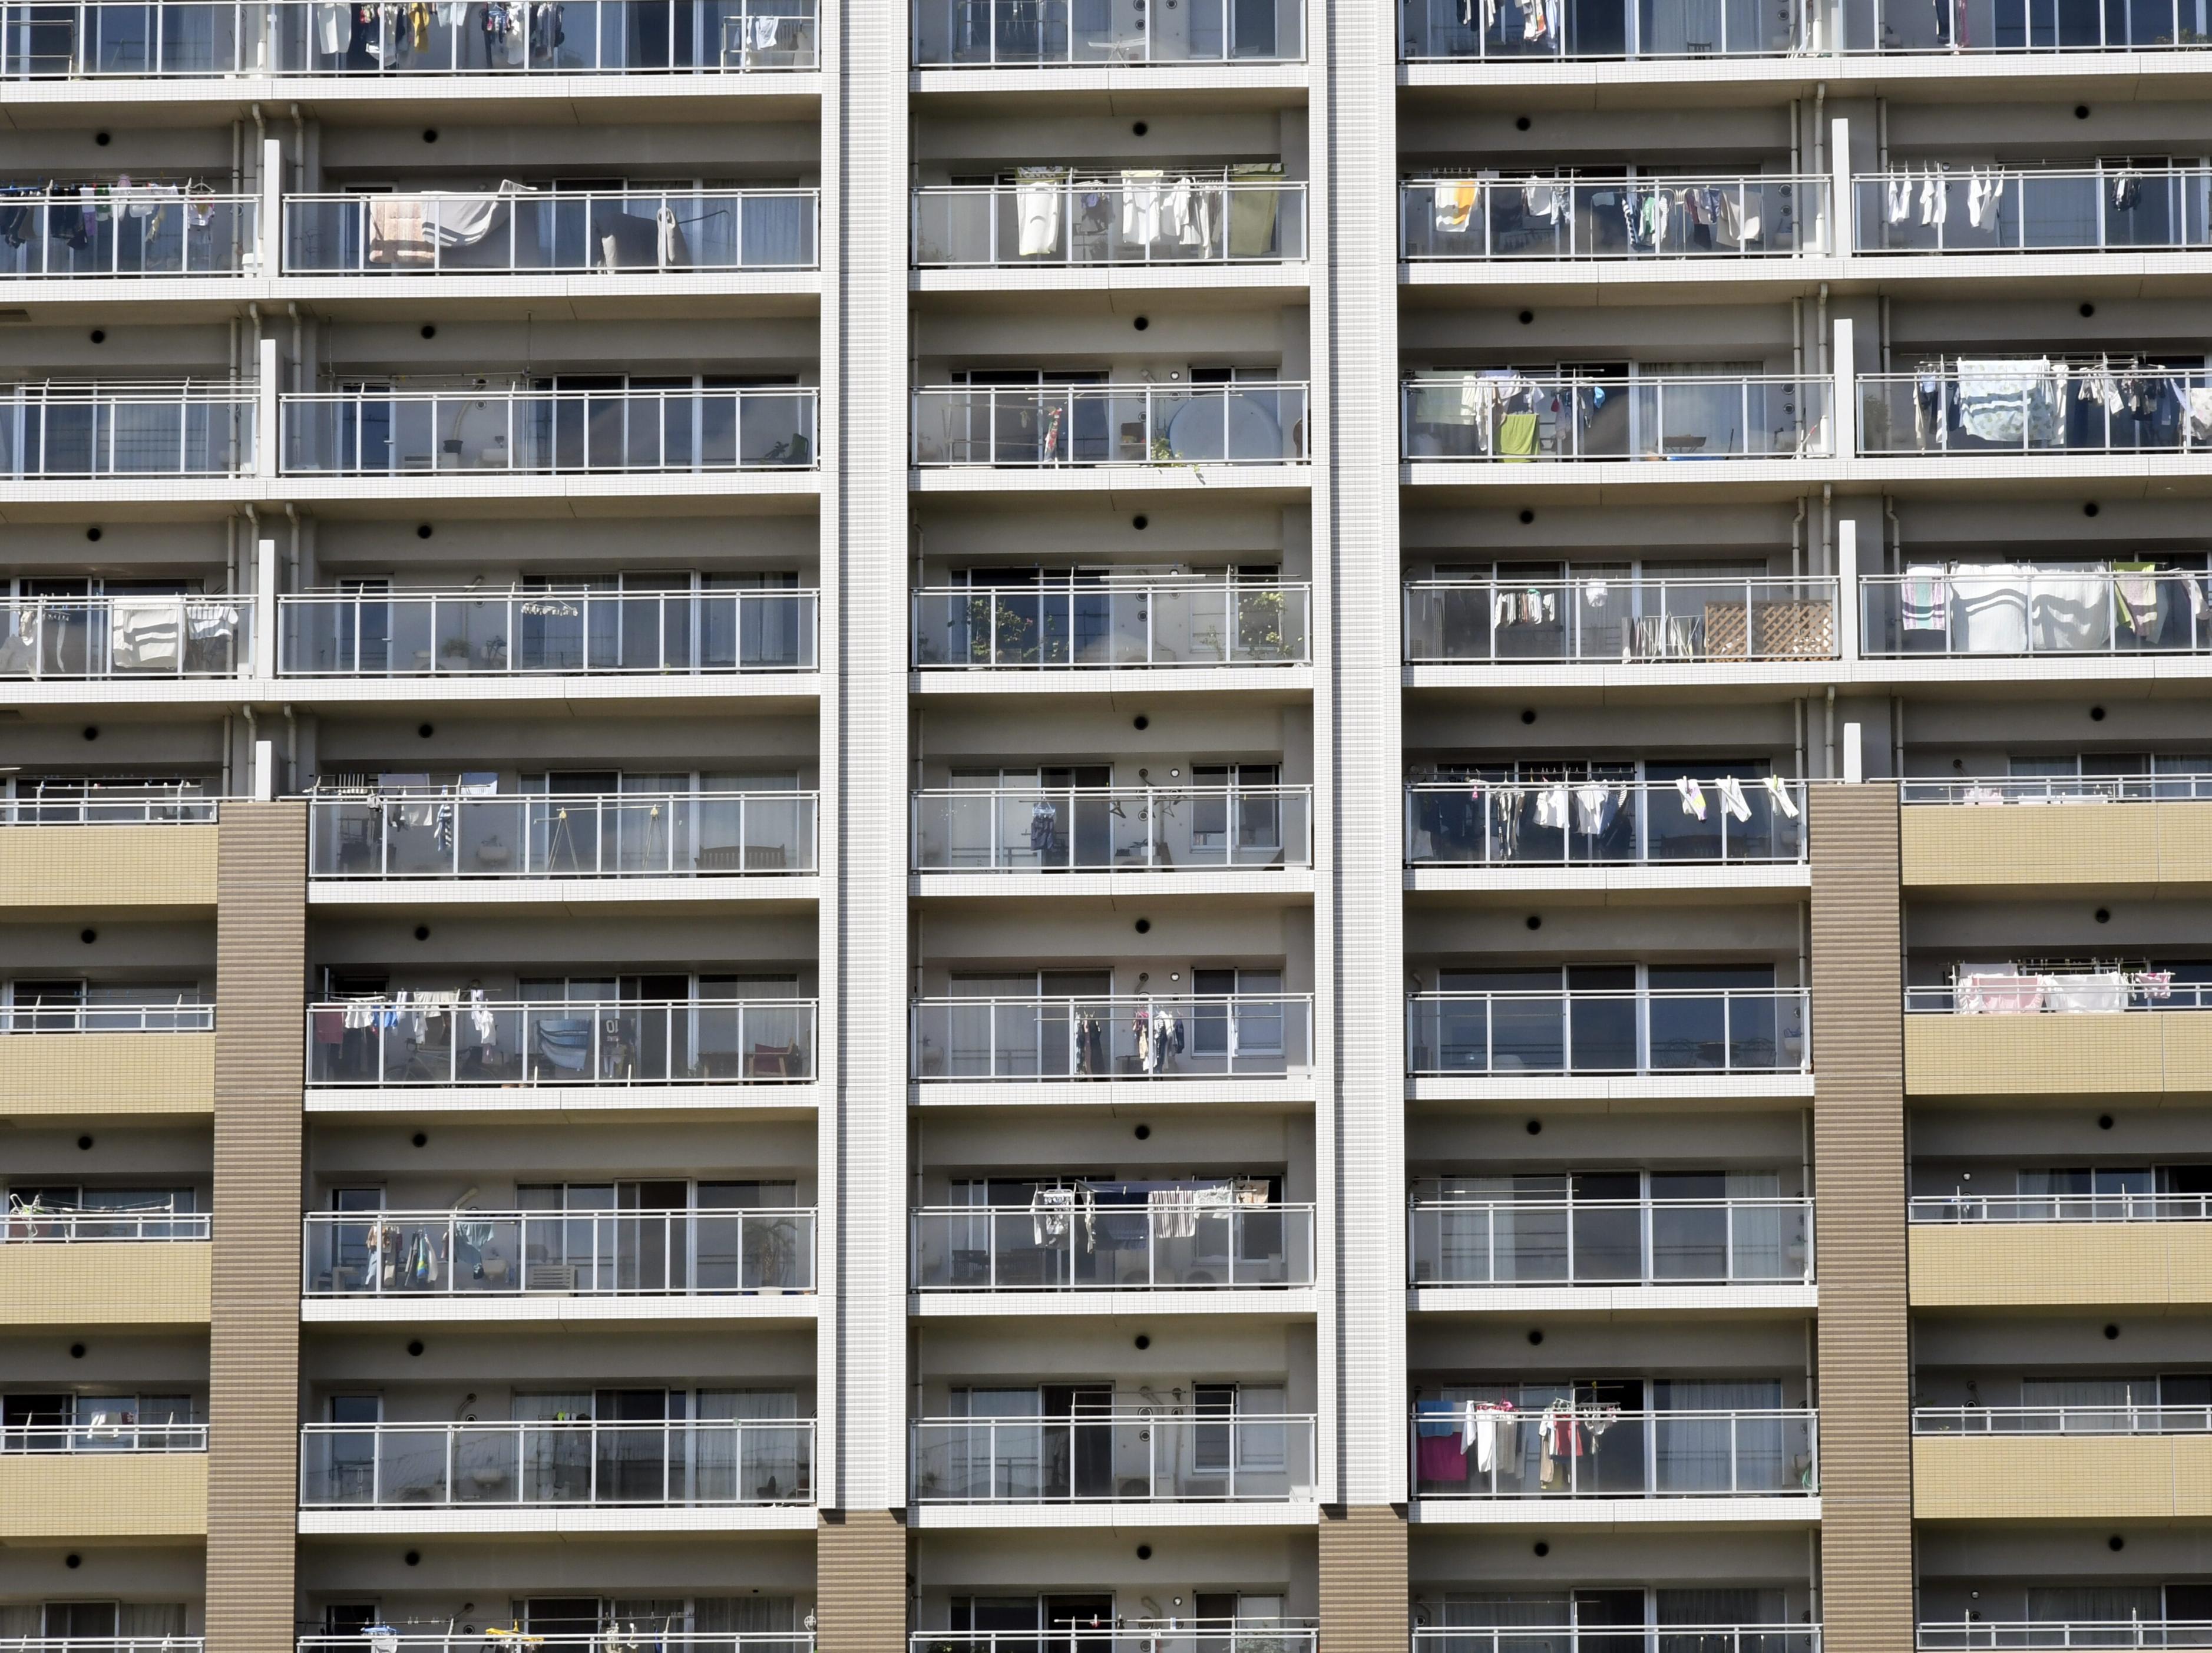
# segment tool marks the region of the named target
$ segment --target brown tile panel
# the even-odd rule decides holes
[[[1911,1300],[1915,1307],[2107,1307],[2141,1310],[2212,1308],[2212,1222],[1915,1225],[1910,1237]]]
[[[205,909],[216,901],[217,828],[210,825],[146,825],[13,827],[0,833],[0,904],[14,911],[27,908],[63,908],[72,911],[144,908]]]
[[[2212,1513],[2212,1436],[2162,1437],[1919,1437],[1914,1441],[1915,1514],[1923,1520],[2085,1521],[2201,1519]]]
[[[9,1455],[0,1458],[0,1543],[27,1540],[44,1543],[77,1539],[197,1540],[206,1531],[209,1460],[203,1453]]]
[[[1410,1600],[1407,1523],[1404,1516],[1388,1506],[1354,1506],[1338,1515],[1325,1515],[1318,1528],[1319,1646],[1328,1653],[1403,1653],[1407,1645]]]
[[[304,1006],[305,988],[306,807],[300,803],[225,804],[219,830],[212,1285],[206,1618],[210,1653],[289,1653],[294,1632]]]
[[[1816,1241],[1824,1644],[1830,1653],[1895,1653],[1913,1644],[1913,1614],[1898,799],[1893,785],[1866,784],[1811,788],[1811,955],[1815,1082]]]
[[[202,1242],[112,1243],[10,1244],[0,1247],[0,1324],[9,1327],[206,1326],[210,1318],[210,1246]]]
[[[907,1644],[908,1531],[902,1522],[889,1510],[845,1510],[842,1521],[823,1521],[817,1529],[817,1648],[820,1653],[904,1653]]]
[[[5,1038],[0,1072],[0,1116],[23,1118],[153,1115],[207,1115],[213,1108],[215,1035],[205,1032],[112,1033],[18,1035]]]

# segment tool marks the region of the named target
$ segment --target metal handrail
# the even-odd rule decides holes
[[[210,1213],[120,1211],[106,1212],[79,1210],[56,1211],[12,1204],[0,1217],[0,1243],[82,1243],[204,1242],[211,1237]]]
[[[928,386],[913,391],[913,464],[921,468],[1039,468],[1307,464],[1307,385],[1300,380],[1241,380],[1218,384],[1112,383],[1018,386]]]
[[[1457,579],[1408,580],[1402,587],[1404,647],[1407,663],[1638,662],[1834,659],[1840,653],[1836,607],[1838,582],[1830,576],[1645,577],[1513,580]]]
[[[408,275],[584,272],[684,273],[817,267],[818,189],[757,187],[560,191],[517,188],[284,196],[283,274]]]
[[[1964,164],[1938,170],[1923,167],[1856,174],[1853,179],[1853,252],[1874,255],[2130,251],[2212,246],[2212,168],[2192,167],[2006,167]]]
[[[632,593],[571,590],[401,590],[372,593],[307,594],[279,598],[279,671],[284,676],[678,675],[811,671],[816,668],[819,593],[811,588]]]
[[[1505,61],[1645,59],[1779,55],[1820,49],[1814,42],[1827,33],[1823,13],[1720,7],[1708,14],[1657,15],[1654,9],[1631,3],[1600,4],[1595,0],[1568,0],[1563,4],[1547,4],[1541,0],[1505,0],[1488,9],[1452,0],[1400,0],[1400,54],[1408,63],[1493,59]],[[1691,35],[1691,27],[1701,27],[1706,39]]]
[[[41,382],[0,385],[0,476],[18,479],[99,480],[124,476],[224,477],[248,472],[256,460],[256,404],[251,389],[163,383],[70,384]]]
[[[581,1296],[707,1296],[813,1291],[817,1213],[813,1208],[731,1208],[565,1212],[479,1210],[310,1212],[303,1218],[302,1294],[310,1297],[471,1296],[537,1292]]]
[[[1808,841],[1803,823],[1807,783],[1777,779],[1737,781],[1745,811],[1741,819],[1717,782],[1700,782],[1686,795],[1673,782],[1631,781],[1414,781],[1406,786],[1406,860],[1410,866],[1534,866],[1802,864],[1808,857]]]
[[[368,390],[286,393],[280,397],[280,474],[350,476],[475,471],[520,474],[690,473],[812,470],[819,464],[814,429],[818,393],[813,386],[714,389],[561,391],[492,386],[465,390]]]
[[[1906,779],[1900,783],[1900,803],[1911,805],[1976,806],[2008,805],[2136,804],[2212,800],[2212,775],[2160,774],[2154,775],[1999,776],[1926,780]]]
[[[2084,1649],[2197,1649],[2212,1647],[2212,1620],[2168,1620],[2002,1621],[1973,1619],[1962,1621],[1922,1621],[1916,1628],[1916,1646],[1920,1653],[1981,1653],[1984,1650],[2040,1653]]]
[[[0,599],[0,678],[51,680],[214,678],[251,675],[254,668],[254,599],[219,593]]]
[[[927,587],[913,593],[913,664],[920,669],[1111,669],[1137,667],[1183,669],[1304,664],[1310,658],[1310,586],[1303,582],[1193,581],[1171,583],[1122,582],[1012,587]]]
[[[83,1455],[204,1453],[208,1449],[208,1425],[106,1421],[97,1413],[91,1420],[70,1425],[7,1425],[0,1427],[0,1455]],[[100,1397],[82,1397],[95,1403]]]
[[[916,1504],[1205,1502],[1285,1502],[1313,1496],[1315,1414],[1188,1414],[1148,1411],[1099,1413],[1065,1418],[922,1418],[912,1424],[910,1483]],[[972,1483],[979,1469],[987,1481],[980,1491]]]
[[[1310,787],[1250,787],[923,789],[911,795],[911,864],[917,872],[1152,871],[1288,868],[1310,866]]]
[[[1121,1079],[1161,1082],[1239,1076],[1278,1077],[1306,1071],[1310,1064],[1311,995],[1242,994],[1229,995],[1115,995],[1018,998],[983,997],[915,1000],[910,1007],[911,1071],[919,1082]]]
[[[817,1000],[796,999],[446,1003],[379,999],[318,1002],[307,1007],[307,1083],[310,1088],[685,1085],[797,1083],[812,1079]]]
[[[0,197],[0,279],[223,277],[245,274],[262,264],[257,196],[183,191],[174,184],[101,186],[89,195],[75,189]],[[9,16],[0,34],[13,34],[21,26]],[[21,0],[0,7],[0,16],[15,11]]]
[[[1572,260],[1790,257],[1829,251],[1829,179],[1782,173],[1743,174],[1643,174],[1607,179],[1582,175],[1515,179],[1416,179],[1400,182],[1400,255],[1411,261]],[[1655,197],[1664,198],[1661,207],[1645,208]]]
[[[2197,617],[2206,575],[2186,568],[2116,572],[2103,568],[2070,569],[2002,563],[1952,566],[1918,574],[1863,575],[1860,580],[1862,653],[1877,658],[2085,657],[2212,653],[2212,626]]]
[[[1413,1653],[1820,1653],[1821,1629],[1818,1625],[1785,1622],[1770,1625],[1662,1625],[1642,1627],[1583,1626],[1563,1625],[1516,1627],[1419,1627],[1413,1633]]]
[[[317,879],[368,881],[411,878],[768,877],[811,872],[816,866],[817,792],[705,792],[466,796],[451,793],[309,799],[310,873]]]
[[[1467,1073],[1652,1073],[1669,1072],[1776,1073],[1811,1071],[1809,994],[1801,988],[1705,989],[1420,992],[1407,996],[1409,1071],[1417,1075]],[[1625,1011],[1632,1019],[1624,1026],[1607,1014]]]
[[[0,800],[0,827],[210,824],[216,821],[222,800],[179,787],[88,787],[51,789],[42,787]]]
[[[811,1504],[812,1419],[683,1419],[643,1422],[572,1420],[306,1425],[301,1430],[301,1506],[307,1509],[594,1505],[601,1507],[684,1507]]]
[[[347,1635],[304,1634],[295,1637],[295,1653],[369,1653],[368,1635],[375,1633],[380,1647],[390,1643],[404,1653],[504,1653],[519,1647],[529,1653],[812,1653],[817,1642],[812,1632],[686,1632],[658,1628],[652,1619],[624,1619],[602,1631],[586,1634],[521,1632],[514,1628],[421,1632],[388,1626]],[[0,1643],[0,1653],[10,1653],[9,1644]]]
[[[1832,447],[1826,381],[1810,375],[1667,375],[1602,380],[1577,375],[1539,376],[1471,373],[1415,376],[1401,381],[1401,457],[1408,463],[1484,461],[1495,463],[1643,460],[1692,462],[1718,459],[1827,457]]]
[[[2212,982],[2174,982],[2157,976],[2116,969],[2106,972],[1989,974],[1964,977],[1957,985],[1907,986],[1903,998],[1906,1015],[2039,1015],[2136,1014],[2212,1009]]]
[[[1644,1411],[1577,1405],[1555,1413],[1534,1408],[1496,1415],[1516,1431],[1519,1450],[1494,1449],[1487,1468],[1466,1447],[1467,1411],[1413,1412],[1407,1431],[1419,1500],[1818,1497],[1820,1486],[1817,1411],[1812,1408]],[[1440,1438],[1459,1450],[1450,1464],[1422,1465],[1422,1425],[1451,1430]],[[1548,1415],[1567,1420],[1577,1432],[1572,1439],[1541,1443],[1539,1431]],[[1723,1478],[1708,1437],[1722,1427],[1728,1432]],[[1665,1448],[1669,1433],[1689,1437],[1680,1462]],[[1607,1450],[1604,1440],[1617,1431],[1632,1443],[1631,1451]],[[1687,1484],[1662,1485],[1672,1473]]]
[[[157,1006],[42,1004],[28,1006],[0,1006],[0,1035],[43,1035],[52,1034],[211,1032],[215,1024],[215,1006],[172,1004]]]
[[[1409,1209],[1409,1281],[1417,1286],[1661,1285],[1676,1284],[1810,1283],[1815,1279],[1812,1199],[1746,1198],[1602,1200],[1560,1199],[1415,1200]],[[1498,1267],[1501,1230],[1505,1231],[1513,1265],[1501,1279]],[[1638,1260],[1631,1270],[1616,1265],[1632,1246]],[[1717,1218],[1717,1233],[1696,1231],[1701,1221],[1709,1229]],[[1633,1220],[1633,1235],[1623,1236],[1624,1220]]]
[[[2115,1192],[2112,1193],[1991,1195],[1963,1193],[1936,1196],[1913,1196],[1909,1202],[1909,1220],[1914,1224],[1956,1225],[2102,1222],[2212,1222],[2212,1195]]]
[[[2203,453],[2212,449],[2212,420],[2205,399],[2212,392],[2212,372],[2160,368],[2132,368],[2124,364],[2077,369],[2056,358],[1993,356],[1966,371],[1952,365],[1907,373],[1859,374],[1856,386],[1858,405],[1857,451],[1863,456],[1974,458],[2041,453]],[[2147,411],[2137,411],[2126,386],[2147,383],[2157,394]]]
[[[911,198],[913,258],[917,268],[1018,268],[1061,265],[1256,264],[1294,261],[1305,257],[1305,185],[1302,181],[1180,177],[1085,179],[1072,173],[1004,185],[916,186]]]
[[[2024,1436],[2088,1435],[2166,1436],[2212,1432],[2212,1406],[2183,1406],[2083,1403],[2051,1406],[1914,1407],[1911,1429],[1916,1435]]]
[[[165,1635],[106,1638],[30,1636],[23,1637],[0,1637],[0,1653],[204,1653],[205,1639],[202,1636]]]
[[[1212,64],[1289,64],[1304,60],[1302,6],[1270,6],[1265,32],[1254,28],[1231,0],[1187,0],[1170,19],[1159,20],[1140,9],[1134,27],[1077,27],[1070,0],[913,0],[914,66],[922,69],[1034,68]]]
[[[914,1290],[968,1291],[1129,1290],[1212,1291],[1300,1287],[1315,1283],[1313,1205],[1187,1206],[1083,1204],[923,1207],[911,1212],[911,1278]]]
[[[1064,1626],[1047,1631],[913,1632],[908,1640],[908,1653],[1314,1653],[1318,1627],[1310,1620],[1295,1619],[1177,1617],[1164,1620],[1133,1617],[1114,1626]]]

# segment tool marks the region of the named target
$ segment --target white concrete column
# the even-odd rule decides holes
[[[1838,637],[1840,659],[1847,668],[1860,659],[1861,601],[1858,581],[1859,568],[1856,521],[1847,515],[1838,522],[1836,575],[1838,596]]]
[[[1832,350],[1831,361],[1833,457],[1846,460],[1856,456],[1857,397],[1853,321],[1848,317],[1838,317],[1832,322]]]
[[[279,436],[279,361],[277,340],[265,337],[258,341],[255,390],[256,426],[254,435],[254,475],[271,478],[278,474]]]
[[[281,143],[276,138],[265,138],[262,145],[258,230],[258,270],[264,277],[281,275],[283,166]]]
[[[244,675],[269,678],[277,676],[277,622],[278,618],[277,547],[275,538],[262,538],[258,541],[256,579],[254,589],[253,659]]]
[[[1831,141],[1829,148],[1831,204],[1828,232],[1828,251],[1832,256],[1849,257],[1856,251],[1856,218],[1849,121],[1844,118],[1837,118],[1831,122]]]

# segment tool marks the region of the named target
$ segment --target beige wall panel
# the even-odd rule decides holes
[[[1914,1442],[1915,1515],[1923,1520],[2162,1519],[2212,1512],[2212,1441],[2200,1437],[1919,1437]]]
[[[2160,861],[2154,805],[2113,805],[2048,807],[1911,806],[1901,811],[1902,882],[1909,887],[1973,887],[2052,884],[2147,883],[2156,879]]]
[[[1389,1506],[1346,1507],[1340,1516],[1324,1516],[1318,1531],[1319,1644],[1332,1653],[1402,1653],[1407,1643],[1410,1595],[1407,1522]]]
[[[1817,1248],[1820,1304],[1819,1328],[1824,1643],[1830,1653],[1893,1653],[1912,1645],[1913,1620],[1901,965],[1898,800],[1893,785],[1816,787],[1809,798]]]
[[[2212,1305],[2212,1223],[2078,1223],[2039,1225],[1920,1225],[1911,1233],[1911,1301],[1917,1308]]]
[[[45,827],[10,830],[0,836],[0,902],[11,910],[46,908],[209,907],[216,900],[217,828],[212,826],[136,826]]]
[[[28,1034],[7,1040],[5,1069],[0,1069],[0,1115],[27,1117],[92,1115],[209,1114],[214,1106],[215,1036],[208,1033]]]
[[[205,1243],[45,1243],[0,1246],[0,1324],[10,1327],[204,1325],[209,1322],[210,1247]]]
[[[211,1653],[289,1653],[294,1634],[305,956],[306,811],[301,804],[226,805],[222,817],[217,950],[217,1019],[210,1413],[210,1428],[206,1613]]]
[[[821,1653],[905,1653],[907,1634],[908,1532],[902,1520],[889,1510],[849,1510],[842,1522],[823,1523],[817,1530],[817,1646]]]
[[[1914,1097],[1966,1096],[2153,1094],[2166,1088],[2165,1050],[2172,1042],[2167,1022],[2212,1022],[2212,1012],[2166,1012],[2154,1016],[1986,1016],[1917,1015],[1904,1018],[1908,1087]],[[2193,1088],[2212,1087],[2212,1070],[2200,1070]],[[2189,1037],[2212,1037],[2212,1026]]]
[[[99,1455],[11,1455],[0,1459],[0,1542],[107,1538],[177,1539],[198,1537],[206,1531],[208,1461],[204,1454],[179,1452]]]

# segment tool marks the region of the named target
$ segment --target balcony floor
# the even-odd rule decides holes
[[[304,1112],[312,1115],[487,1115],[517,1120],[535,1118],[547,1122],[618,1115],[640,1120],[693,1118],[703,1112],[734,1111],[764,1117],[803,1115],[819,1108],[819,1082],[808,1080],[787,1083],[600,1085],[500,1085],[311,1088],[305,1092]]]
[[[926,1504],[910,1505],[907,1519],[909,1527],[952,1529],[1036,1528],[1146,1529],[1169,1528],[1243,1527],[1291,1528],[1317,1526],[1320,1516],[1319,1503],[1312,1498],[1279,1502],[1183,1503]]]
[[[483,1535],[614,1533],[727,1533],[811,1531],[819,1524],[816,1508],[810,1504],[793,1505],[635,1507],[556,1506],[538,1508],[511,1508],[476,1504],[410,1506],[403,1508],[300,1510],[296,1530],[301,1536],[453,1534]]]
[[[406,878],[356,879],[310,878],[307,900],[311,907],[439,909],[447,908],[587,907],[597,909],[646,909],[675,902],[689,906],[717,906],[735,903],[780,905],[795,909],[817,902],[822,891],[818,874],[693,876],[690,877]]]
[[[1817,1287],[1811,1284],[1611,1286],[1416,1286],[1408,1292],[1409,1308],[1419,1315],[1494,1315],[1515,1313],[1601,1317],[1611,1321],[1651,1314],[1691,1320],[1741,1316],[1796,1317],[1817,1312]]]
[[[302,1324],[374,1325],[558,1323],[593,1324],[629,1322],[729,1321],[802,1323],[817,1319],[819,1298],[812,1293],[679,1296],[570,1295],[534,1292],[520,1293],[302,1298],[300,1313]]]
[[[1282,1111],[1310,1109],[1316,1097],[1316,1080],[1310,1073],[1290,1077],[1024,1080],[922,1080],[909,1083],[909,1100],[921,1106],[974,1108],[1095,1106],[1153,1109],[1184,1104],[1252,1107]]]
[[[1002,1291],[916,1291],[910,1294],[911,1313],[924,1319],[1062,1317],[1152,1318],[1225,1316],[1290,1320],[1310,1319],[1317,1312],[1318,1293],[1314,1286],[1283,1288],[1165,1288],[1127,1290]]]
[[[1822,1502],[1817,1496],[1777,1496],[1693,1498],[1418,1499],[1409,1508],[1409,1519],[1418,1524],[1500,1527],[1567,1526],[1642,1528],[1656,1525],[1741,1528],[1819,1524]]]
[[[1811,1101],[1815,1091],[1812,1073],[1792,1071],[1737,1075],[1701,1072],[1612,1075],[1479,1074],[1421,1076],[1407,1079],[1409,1100],[1416,1103],[1558,1104],[1606,1111],[1630,1111],[1655,1103],[1696,1103],[1703,1111]]]

